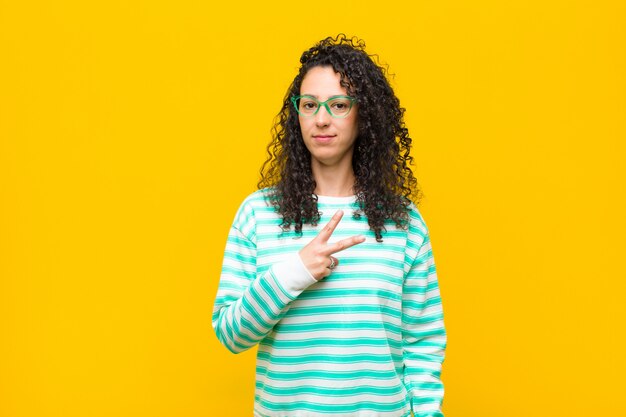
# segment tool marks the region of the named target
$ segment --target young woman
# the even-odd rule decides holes
[[[336,38],[326,38],[301,55],[301,67],[286,96],[275,127],[258,191],[247,197],[238,210],[229,233],[212,320],[219,341],[235,354],[258,345],[254,415],[258,417],[313,416],[406,417],[413,413],[419,417],[442,416],[443,387],[440,375],[447,340],[436,272],[427,228],[413,201],[419,196],[416,181],[408,166],[411,141],[403,120],[403,111],[386,78],[386,73],[365,51],[363,41],[341,35]]]

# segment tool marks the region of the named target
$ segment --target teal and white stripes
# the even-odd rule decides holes
[[[443,391],[440,375],[446,343],[442,308],[430,241],[426,227],[417,209],[413,208],[409,230],[399,230],[389,221],[382,243],[376,242],[364,216],[359,220],[351,217],[357,205],[354,197],[319,197],[318,206],[323,216],[318,226],[304,225],[302,237],[298,238],[293,231],[281,233],[279,215],[264,202],[263,191],[256,191],[243,202],[235,218],[228,238],[212,320],[218,339],[235,354],[258,344],[254,416],[260,417],[292,417],[327,416],[350,417],[409,417],[411,408],[417,417],[440,417]],[[328,243],[357,234],[366,235],[366,241],[336,254],[340,262],[331,275],[319,282],[315,281],[301,262],[297,252],[320,232],[338,208],[345,213]]]

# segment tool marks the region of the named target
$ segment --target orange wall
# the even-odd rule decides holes
[[[254,376],[254,351],[235,356],[219,345],[209,324],[227,231],[239,203],[255,187],[273,119],[298,65],[300,53],[322,37],[340,32],[360,35],[396,75],[392,83],[406,111],[406,122],[415,141],[415,170],[426,194],[421,208],[431,231],[450,343],[444,367],[445,416],[482,417],[624,415],[623,388],[626,314],[624,252],[625,217],[626,57],[625,7],[623,1],[503,1],[331,2],[243,2],[145,1],[0,1],[0,417],[251,416]]]

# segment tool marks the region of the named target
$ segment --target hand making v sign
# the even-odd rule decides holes
[[[325,226],[315,238],[298,252],[305,266],[316,280],[319,281],[331,273],[335,266],[339,264],[339,260],[331,255],[365,241],[365,237],[361,235],[352,236],[329,245],[327,243],[343,215],[343,210],[338,210],[333,216],[329,223]]]

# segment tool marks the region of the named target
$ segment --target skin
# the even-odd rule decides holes
[[[312,173],[317,185],[315,191],[317,195],[334,196],[349,196],[354,194],[353,189],[355,178],[352,166],[352,160],[355,142],[358,135],[358,104],[355,104],[346,118],[333,118],[324,107],[320,108],[316,115],[310,118],[299,116],[299,122],[304,142],[311,155],[311,163]],[[312,95],[322,102],[336,95],[347,95],[347,90],[340,85],[340,75],[329,66],[318,66],[310,69],[304,77],[300,89],[300,95]]]
[[[334,259],[335,266],[339,264],[339,260],[331,255],[365,241],[365,237],[361,235],[353,236],[328,245],[328,241],[343,215],[343,210],[338,210],[333,216],[330,221],[310,243],[300,250],[299,254],[304,264],[314,278],[318,281],[329,275],[333,271],[330,269],[331,259]]]
[[[316,115],[310,118],[299,116],[300,127],[305,145],[311,154],[311,166],[316,185],[316,194],[327,196],[352,196],[355,179],[352,164],[354,145],[358,132],[357,116],[358,110],[356,103],[346,118],[333,118],[325,108],[321,108]],[[339,260],[331,255],[365,241],[365,237],[361,235],[353,236],[328,245],[328,241],[343,216],[343,211],[338,210],[330,221],[310,243],[300,250],[299,254],[304,264],[315,279],[319,281],[331,273],[330,265],[334,262],[335,266],[339,264]],[[312,95],[322,102],[335,95],[347,95],[347,90],[340,85],[340,75],[329,66],[311,68],[303,79],[300,91],[300,95]]]

